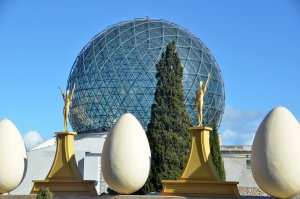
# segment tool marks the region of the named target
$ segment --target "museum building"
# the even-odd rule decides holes
[[[210,73],[211,79],[206,93],[204,97],[203,124],[211,127],[216,117],[220,125],[224,110],[225,100],[224,84],[219,66],[211,53],[201,40],[185,29],[173,23],[159,19],[141,18],[118,23],[107,28],[96,35],[85,45],[76,58],[71,70],[67,83],[67,89],[71,90],[76,83],[74,95],[70,109],[70,122],[73,129],[79,134],[75,136],[75,154],[79,169],[85,180],[93,180],[97,181],[96,188],[99,194],[106,191],[107,187],[101,172],[101,158],[102,148],[107,134],[117,119],[125,113],[130,112],[139,120],[146,131],[151,115],[151,107],[154,102],[154,96],[156,85],[156,70],[155,65],[159,60],[166,47],[170,42],[175,41],[183,69],[183,87],[187,111],[195,126],[197,122],[197,112],[194,106],[196,90],[199,86],[199,81],[205,81]],[[56,150],[55,137],[54,137],[27,152],[28,158],[27,172],[22,183],[12,194],[28,194],[33,186],[32,180],[41,180],[45,178],[52,164]],[[231,167],[237,169],[242,167],[244,174],[252,173],[248,166],[251,149],[243,147],[230,148],[223,146],[222,151],[228,180],[239,181],[249,186],[256,186],[253,180],[240,181],[244,176],[233,176]]]

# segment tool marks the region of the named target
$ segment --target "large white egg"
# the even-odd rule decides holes
[[[145,132],[137,119],[131,113],[126,113],[119,118],[114,125],[111,132],[108,135],[105,141],[102,152],[101,163],[103,175],[105,180],[110,187],[117,192],[123,194],[129,194],[139,190],[143,186],[147,179],[149,174],[151,159],[151,154],[149,144]]]
[[[268,114],[260,125],[257,131],[253,142],[251,158],[252,169],[253,177],[260,188],[269,195],[279,198],[288,198],[294,196],[300,192],[300,132],[299,123],[291,113],[285,107],[277,107],[268,113]]]
[[[22,137],[20,133],[14,124],[8,119],[0,120],[0,194],[9,192],[13,190],[20,184],[24,177],[26,172],[27,164],[27,157],[25,145]]]

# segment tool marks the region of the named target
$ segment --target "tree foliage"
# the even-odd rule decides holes
[[[226,176],[224,167],[224,163],[221,155],[220,148],[219,138],[218,129],[218,123],[217,125],[218,120],[216,118],[214,122],[213,130],[210,135],[210,149],[214,164],[220,179],[222,180],[226,180]]]
[[[175,42],[171,42],[167,47],[160,60],[156,65],[157,73],[156,75],[157,81],[155,96],[155,102],[151,108],[151,119],[147,129],[147,135],[151,149],[152,159],[150,175],[145,185],[144,189],[146,192],[153,191],[160,191],[162,187],[161,180],[173,180],[178,178],[184,168],[187,157],[190,139],[188,129],[192,124],[191,120],[188,115],[184,101],[183,86],[182,87],[183,70],[178,53],[176,51],[176,46]]]
[[[48,187],[41,187],[41,188],[37,196],[37,199],[51,199],[53,198],[53,194]]]

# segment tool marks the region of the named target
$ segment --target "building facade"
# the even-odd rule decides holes
[[[101,156],[102,150],[107,133],[100,134],[80,134],[75,136],[74,145],[77,164],[84,180],[94,180],[96,189],[99,195],[100,194],[107,191],[108,186],[103,177],[101,167]],[[28,160],[27,171],[23,181],[17,188],[10,193],[16,195],[25,194],[29,194],[32,188],[33,184],[32,180],[43,180],[47,175],[54,159],[56,148],[56,138],[54,137],[27,152]],[[250,187],[257,187],[252,175],[250,158],[251,154],[251,146],[221,146],[221,151],[224,163],[227,181],[235,181],[239,182],[239,186]]]
[[[239,182],[239,186],[250,187],[258,187],[253,177],[251,169],[251,146],[221,146],[221,152],[224,163],[225,170],[226,174],[226,180],[229,181],[235,181]]]

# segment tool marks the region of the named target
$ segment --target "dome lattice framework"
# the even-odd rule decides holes
[[[76,82],[76,88],[70,110],[70,121],[73,129],[79,133],[98,132],[104,131],[110,128],[122,113],[130,112],[138,118],[144,128],[146,129],[151,117],[151,106],[154,102],[154,96],[156,85],[156,70],[155,65],[161,57],[161,53],[165,51],[165,47],[171,42],[175,40],[182,65],[184,69],[183,82],[186,108],[195,126],[197,123],[197,112],[194,107],[195,95],[196,90],[199,89],[199,80],[205,82],[209,73],[211,73],[211,79],[208,86],[207,92],[204,97],[203,124],[211,126],[216,116],[220,122],[224,107],[225,95],[223,82],[220,70],[214,58],[207,47],[196,37],[188,31],[173,23],[163,20],[145,18],[131,20],[122,22],[109,27],[93,37],[91,41],[83,48],[77,57],[73,65],[69,76],[67,88],[70,89]]]

